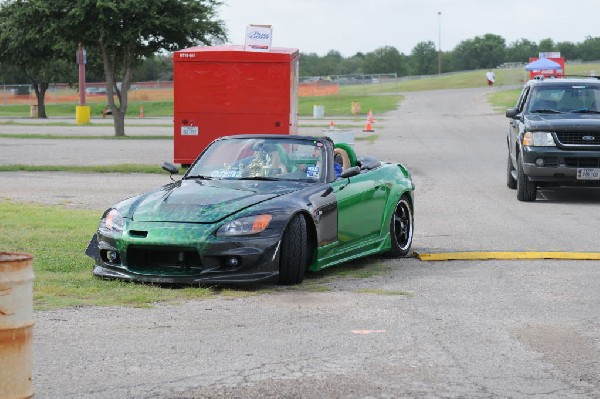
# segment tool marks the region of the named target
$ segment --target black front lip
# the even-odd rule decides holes
[[[159,276],[138,274],[130,271],[113,268],[102,265],[95,265],[93,271],[94,275],[102,278],[111,279],[115,279],[145,283],[168,284],[214,284],[218,283],[223,284],[238,284],[276,281],[279,274],[278,269],[277,271],[263,272],[239,273],[233,274],[218,273],[211,276],[202,274],[190,276]]]

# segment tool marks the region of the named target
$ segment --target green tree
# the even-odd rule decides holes
[[[516,41],[512,43],[507,47],[506,52],[506,61],[511,62],[528,62],[530,57],[537,57],[538,53],[538,47],[536,43],[524,38]]]
[[[439,54],[433,41],[423,42],[417,43],[411,52],[410,57],[411,73],[417,75],[429,75],[437,73],[438,69],[438,58]]]
[[[553,40],[549,38],[547,38],[541,40],[538,45],[539,52],[552,52],[557,50],[556,46]],[[534,55],[537,57],[538,53]]]
[[[322,59],[320,67],[317,71],[319,72],[318,75],[321,76],[340,75],[342,72],[341,66],[343,59],[342,55],[338,51],[334,50],[330,50]]]
[[[372,74],[387,73],[395,73],[399,76],[403,76],[408,74],[408,70],[407,66],[406,57],[399,53],[395,47],[389,46],[385,46],[377,49],[372,52],[366,54],[364,62],[364,72]]]
[[[505,59],[505,49],[506,51],[505,39],[497,35],[488,33],[483,36],[477,36],[474,38],[460,42],[454,49],[454,55],[455,69],[460,70],[469,70],[486,68],[493,68],[503,63]]]
[[[343,60],[342,69],[342,74],[347,75],[362,74],[364,70],[365,54],[359,52],[354,55],[350,57]]]
[[[574,60],[580,58],[579,53],[578,46],[572,42],[567,41],[561,42],[556,43],[556,48],[566,60]]]
[[[46,29],[49,18],[49,3],[41,0],[11,0],[0,3],[0,58],[3,63],[16,67],[31,85],[35,92],[39,118],[47,118],[45,106],[45,94],[51,81],[71,80],[75,70],[74,65],[74,51],[68,55],[65,48],[58,45],[54,36]]]
[[[28,83],[26,76],[16,67],[13,65],[5,63],[0,63],[0,82],[7,83],[15,84],[19,84]]]
[[[578,52],[580,56],[583,61],[591,61],[600,59],[600,37],[595,37],[587,36],[583,42],[579,44],[578,48]]]
[[[173,66],[171,58],[163,55],[155,55],[143,59],[133,75],[133,82],[152,81],[173,81]]]
[[[128,93],[135,69],[143,58],[150,57],[161,50],[173,51],[199,44],[209,45],[224,40],[226,36],[225,29],[222,21],[216,18],[216,9],[222,2],[215,0],[147,0],[143,2],[136,0],[52,0],[53,14],[51,30],[56,37],[72,45],[81,42],[87,48],[96,48],[101,56],[107,87],[107,101],[113,116],[116,136],[125,136],[124,119],[128,104]]]
[[[307,76],[317,76],[317,72],[319,68],[321,62],[321,58],[315,53],[310,53],[306,54],[302,52],[300,56],[299,67],[299,75],[304,77]]]
[[[442,51],[441,58],[441,73],[455,71],[456,69],[455,70],[454,52],[452,51]]]

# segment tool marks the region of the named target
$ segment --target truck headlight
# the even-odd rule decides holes
[[[238,236],[256,234],[265,230],[272,219],[272,215],[266,214],[260,214],[262,215],[249,216],[236,219],[225,224],[219,228],[216,234],[218,236]]]
[[[525,132],[523,139],[522,144],[526,146],[556,146],[551,132]]]

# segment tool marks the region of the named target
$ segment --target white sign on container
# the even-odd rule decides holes
[[[272,29],[271,25],[249,25],[246,29],[245,46],[245,50],[249,51],[270,52],[271,48],[272,34]]]
[[[561,53],[559,52],[539,52],[539,58],[561,58]]]

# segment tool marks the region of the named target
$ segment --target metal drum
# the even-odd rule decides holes
[[[0,398],[28,398],[34,395],[32,376],[33,368],[33,276],[33,256],[25,253],[0,252]]]

